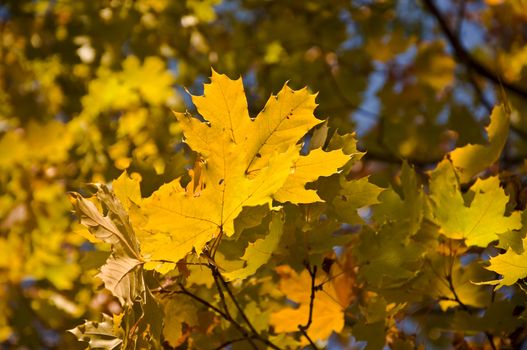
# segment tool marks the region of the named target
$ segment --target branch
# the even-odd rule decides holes
[[[510,91],[523,98],[527,99],[527,88],[514,84],[503,79],[495,72],[474,58],[463,46],[457,35],[452,30],[443,16],[435,4],[433,0],[422,0],[428,10],[436,19],[443,33],[447,39],[450,45],[453,49],[458,62],[464,64],[468,75],[468,80],[474,89],[481,102],[489,112],[492,111],[492,105],[485,97],[481,89],[470,73],[473,71],[489,80],[493,83],[502,87]],[[466,5],[464,0],[460,6],[460,12],[458,20],[458,24],[456,32],[459,34],[462,23]],[[527,133],[520,128],[511,124],[510,129],[523,139],[527,141]]]
[[[457,16],[457,22],[455,28],[455,32],[456,36],[457,36],[461,35],[467,5],[466,0],[461,0],[459,4]]]
[[[458,303],[463,310],[470,314],[472,313],[468,306],[461,301],[454,287],[451,273],[449,273],[446,277],[450,287],[450,289],[454,296],[454,300]],[[490,345],[493,350],[496,350],[496,347],[494,343],[493,336],[490,332],[486,331],[482,332],[485,334]]]
[[[247,331],[237,322],[231,317],[228,311],[224,312],[218,308],[207,301],[189,291],[184,287],[182,283],[177,284],[181,290],[167,290],[163,288],[158,289],[152,292],[156,292],[169,295],[176,294],[182,294],[188,296],[216,313],[229,322],[234,325],[236,329],[240,332],[244,338],[252,345],[255,350],[257,347],[252,340],[253,336],[249,335]]]
[[[238,338],[227,341],[223,343],[214,349],[215,350],[220,350],[225,348],[232,344],[248,340],[248,338],[255,339],[255,336],[250,336],[247,338]]]
[[[458,61],[464,64],[467,68],[472,70],[494,83],[494,84],[499,85],[521,97],[527,99],[527,89],[507,81],[500,78],[497,73],[493,71],[477,60],[464,48],[459,39],[453,32],[435,4],[433,0],[423,0],[424,4],[430,13],[434,16],[447,39],[454,51]]]
[[[212,265],[209,265],[215,281],[220,297],[225,308],[227,308],[224,295],[221,287],[220,282],[234,304],[242,318],[245,322],[253,334],[253,338],[262,342],[271,348],[277,350],[281,349],[273,343],[268,339],[260,335],[256,330],[252,324],[239,304],[228,284],[223,277],[216,266]]]
[[[404,159],[409,163],[418,168],[422,168],[426,169],[434,166],[444,158],[440,157],[435,159],[425,160],[414,158],[410,158],[396,157],[398,156],[383,153],[379,153],[371,150],[368,150],[362,159],[372,161],[378,161],[393,164],[402,164]]]
[[[448,283],[450,289],[454,297],[454,301],[458,303],[462,309],[466,311],[467,313],[472,314],[472,312],[467,305],[462,302],[459,297],[454,287],[452,273],[453,275],[453,262],[450,266],[449,272],[446,275],[446,279]],[[490,345],[493,350],[496,350],[496,345],[495,347],[493,336],[490,332],[486,331],[482,332],[485,334]]]
[[[220,296],[220,299],[226,315],[230,320],[234,320],[229,311],[228,307],[226,303],[226,299],[220,284],[218,280],[221,275],[215,265],[210,264],[209,267],[213,275],[216,287]],[[249,335],[244,328],[245,333],[244,335],[254,349],[258,349],[256,345],[249,336]],[[260,337],[257,333],[252,325],[249,324],[250,329],[254,336]],[[235,301],[233,302],[237,305]]]
[[[310,275],[311,279],[311,289],[309,309],[309,314],[307,323],[304,325],[298,324],[298,328],[303,335],[309,342],[312,347],[316,350],[318,349],[316,345],[307,333],[307,329],[308,330],[312,323],[313,310],[314,304],[315,294],[318,289],[316,284],[316,280],[317,266],[315,265],[312,270],[309,262],[303,262]]]

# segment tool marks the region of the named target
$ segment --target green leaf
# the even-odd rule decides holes
[[[511,333],[525,322],[513,314],[517,305],[509,300],[501,300],[493,303],[485,310],[485,314],[481,317],[476,315],[470,314],[463,310],[460,310],[455,313],[452,318],[452,328],[461,331],[474,334],[485,331],[493,334],[502,333]]]
[[[258,269],[268,262],[276,249],[281,239],[283,232],[283,222],[279,214],[273,214],[269,227],[269,234],[263,239],[257,239],[254,243],[250,243],[241,259],[245,261],[245,265],[243,268],[224,273],[222,274],[227,280],[244,279],[255,274]]]
[[[375,204],[372,208],[374,212],[374,218],[377,223],[382,224],[388,221],[396,221],[407,226],[410,234],[411,235],[415,234],[420,228],[424,213],[425,196],[422,187],[417,178],[417,175],[410,165],[405,161],[403,164],[401,174],[401,181],[402,197],[392,188],[383,191],[379,196],[379,204]]]
[[[400,286],[407,281],[417,275],[421,262],[421,257],[424,252],[424,247],[408,238],[409,232],[405,229],[390,223],[383,225],[377,233],[368,227],[361,233],[360,242],[354,249],[354,254],[357,258],[360,266],[360,276],[374,287]]]
[[[380,350],[384,348],[385,342],[385,324],[384,320],[373,323],[367,323],[363,321],[356,324],[352,329],[352,333],[357,340],[367,342],[365,349],[368,350]]]
[[[337,215],[350,224],[360,224],[364,222],[362,218],[359,217],[357,210],[364,207],[370,206],[374,204],[379,203],[378,198],[379,194],[385,190],[369,182],[367,177],[356,180],[347,181],[341,177],[341,189],[338,196],[334,199],[333,204],[337,213]]]

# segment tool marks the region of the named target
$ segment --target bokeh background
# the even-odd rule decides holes
[[[485,142],[484,128],[493,105],[500,102],[511,105],[511,133],[499,167],[515,174],[509,185],[521,187],[526,175],[523,160],[527,152],[527,45],[527,4],[521,0],[394,1],[388,0],[299,0],[281,1],[259,0],[107,0],[87,1],[65,0],[0,0],[0,345],[1,349],[76,349],[84,346],[65,331],[88,319],[97,319],[101,312],[118,313],[120,306],[102,287],[93,268],[102,257],[81,234],[66,193],[81,190],[86,182],[109,182],[125,170],[142,176],[144,195],[185,172],[191,164],[171,110],[192,110],[188,92],[199,95],[213,68],[234,78],[242,75],[254,117],[271,93],[276,93],[287,80],[292,88],[307,86],[318,94],[317,117],[329,119],[329,127],[345,132],[357,131],[361,149],[369,151],[354,172],[372,175],[375,182],[387,184],[405,158],[420,171],[427,170],[455,146]]]

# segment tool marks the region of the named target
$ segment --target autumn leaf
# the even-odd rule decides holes
[[[350,158],[340,150],[325,152],[320,149],[312,150],[307,156],[301,156],[294,163],[291,172],[283,186],[272,196],[279,202],[290,202],[294,204],[305,203],[309,203],[322,201],[315,190],[305,190],[305,184],[316,180],[322,176],[328,176],[334,174],[338,168],[345,164]]]
[[[478,283],[481,284],[485,284],[496,285],[496,290],[504,286],[509,286],[514,284],[519,280],[527,277],[527,255],[524,251],[522,254],[518,254],[511,249],[509,249],[504,254],[500,254],[491,258],[490,260],[490,264],[487,269],[501,275],[501,279],[483,282]]]
[[[198,152],[204,165],[197,164],[190,174],[191,180],[187,188],[182,188],[179,178],[162,186],[140,205],[148,220],[143,229],[148,233],[140,237],[142,251],[148,259],[176,262],[192,251],[201,253],[207,242],[220,235],[232,236],[234,232],[234,220],[241,213],[242,208],[261,205],[272,206],[273,199],[281,202],[308,203],[321,200],[314,191],[306,190],[304,186],[322,176],[332,175],[350,159],[341,150],[330,152],[315,150],[306,156],[301,156],[299,142],[306,132],[321,121],[314,117],[315,97],[305,89],[294,91],[286,86],[275,96],[271,97],[262,111],[254,120],[249,117],[246,99],[241,79],[232,80],[213,71],[210,84],[205,85],[204,95],[191,97],[205,123],[187,114],[175,113],[183,130],[185,141],[194,151]]]
[[[226,280],[243,279],[254,274],[258,269],[268,262],[277,248],[283,233],[283,222],[279,214],[274,214],[269,225],[269,232],[267,236],[262,239],[258,239],[253,243],[249,243],[249,245],[246,249],[244,254],[241,258],[245,263],[244,267],[236,270],[222,273]]]
[[[104,281],[105,287],[111,291],[120,300],[123,305],[133,303],[137,297],[141,295],[145,289],[142,272],[142,266],[143,262],[135,235],[127,214],[120,201],[103,185],[97,185],[96,197],[105,207],[108,211],[107,215],[101,214],[94,203],[84,198],[79,193],[72,193],[76,213],[79,217],[82,224],[86,226],[97,239],[112,245],[111,255],[102,267],[98,277]]]
[[[303,270],[301,274],[297,274],[288,266],[281,266],[277,268],[280,279],[279,288],[286,298],[299,305],[297,308],[288,307],[271,314],[270,323],[274,328],[275,332],[279,333],[286,332],[298,332],[298,325],[304,325],[308,322],[311,291],[311,277],[308,271]],[[337,332],[341,331],[344,326],[344,305],[339,305],[339,296],[332,283],[324,283],[321,291],[316,291],[313,307],[312,323],[307,332],[314,341],[327,339],[333,331]],[[317,284],[324,282],[323,277],[319,277],[315,280]]]
[[[362,177],[364,178],[347,181],[343,178],[340,179],[341,188],[338,196],[334,199],[333,204],[335,207],[337,215],[350,224],[355,224],[364,223],[363,219],[359,217],[357,210],[361,208],[373,205],[379,203],[378,196],[385,190],[369,182],[368,177]]]
[[[431,174],[430,191],[430,201],[432,209],[433,220],[441,227],[441,232],[450,239],[465,239],[465,244],[470,245],[485,247],[491,242],[498,239],[498,234],[521,228],[521,216],[519,212],[514,212],[509,216],[504,216],[508,197],[500,187],[498,177],[491,177],[484,180],[478,179],[467,194],[463,196],[460,191],[460,185],[453,167],[449,162],[441,162]]]
[[[505,106],[495,106],[490,117],[490,123],[486,130],[488,134],[489,145],[476,145],[470,144],[463,147],[457,148],[451,152],[448,156],[455,168],[458,174],[460,183],[466,183],[473,177],[497,161],[507,139],[509,128],[509,117],[505,110]]]
[[[122,334],[117,333],[114,324],[114,319],[104,313],[102,322],[87,321],[83,324],[76,327],[68,331],[77,337],[81,341],[88,341],[90,349],[100,349],[111,350],[121,346],[122,342]]]

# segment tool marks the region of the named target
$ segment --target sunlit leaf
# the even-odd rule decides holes
[[[444,161],[438,165],[437,169],[431,174],[430,197],[434,219],[441,228],[441,232],[446,236],[453,239],[465,239],[466,244],[485,247],[491,242],[498,239],[498,234],[522,227],[520,212],[514,212],[509,216],[505,216],[505,210],[508,198],[499,185],[499,178],[491,177],[484,180],[478,179],[465,196],[460,193],[460,186],[454,168],[449,162]]]

